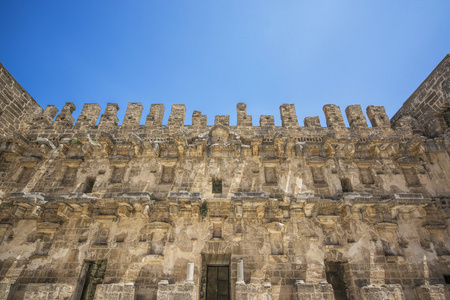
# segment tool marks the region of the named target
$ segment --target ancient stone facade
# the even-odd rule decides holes
[[[390,121],[383,107],[368,106],[369,127],[360,105],[350,105],[345,110],[349,127],[345,123],[339,105],[324,105],[327,127],[322,127],[318,117],[305,117],[303,128],[299,126],[294,104],[284,104],[280,107],[282,126],[275,126],[273,116],[261,116],[259,125],[255,127],[242,102],[237,105],[237,125],[230,125],[228,115],[215,116],[214,126],[208,125],[206,116],[195,110],[191,125],[185,125],[185,105],[173,105],[167,125],[163,125],[164,105],[152,104],[144,125],[139,124],[144,107],[139,103],[130,103],[120,126],[117,114],[118,104],[108,104],[103,113],[98,104],[84,104],[77,121],[72,115],[76,105],[67,102],[59,114],[55,105],[42,110],[0,64],[0,299],[337,299],[444,299],[449,297],[450,265],[449,215],[450,191],[450,118],[449,114],[450,58],[448,54]]]

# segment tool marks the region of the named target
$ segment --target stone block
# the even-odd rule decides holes
[[[56,118],[55,122],[55,126],[58,128],[68,127],[73,126],[75,120],[73,116],[72,115],[73,111],[76,109],[75,105],[71,102],[66,102],[66,103],[61,111],[61,112]]]
[[[284,104],[280,106],[280,113],[283,127],[298,127],[298,122],[294,104]]]
[[[236,300],[269,300],[273,299],[273,295],[272,287],[270,283],[266,283],[262,284],[236,284],[235,289],[236,296]]]
[[[327,125],[327,127],[345,127],[345,126],[341,111],[339,106],[331,104],[328,104],[323,107],[323,110],[325,114]]]
[[[383,106],[374,106],[372,105],[367,107],[367,114],[372,125],[372,127],[389,128],[391,127],[390,122],[388,117]]]
[[[373,286],[365,286],[360,289],[361,295],[362,300],[405,300],[405,296],[402,289],[401,285],[397,284],[387,284],[389,285]]]
[[[145,126],[152,127],[158,127],[162,126],[162,125],[164,114],[165,109],[163,104],[152,104],[150,110],[150,111],[146,119],[146,123]]]
[[[157,300],[194,300],[196,295],[195,290],[195,284],[169,284],[167,280],[163,280],[158,283]]]
[[[350,127],[368,127],[367,122],[360,105],[351,105],[347,107],[345,111]]]
[[[122,123],[122,127],[134,127],[139,126],[140,121],[143,109],[143,107],[141,103],[128,103],[128,104],[124,119]]]
[[[26,300],[66,300],[71,298],[74,292],[74,286],[66,284],[46,284],[44,283],[40,284],[30,284],[26,285],[23,299]]]
[[[9,283],[0,283],[0,300],[7,300],[10,292],[11,286],[11,284]]]
[[[96,288],[94,300],[135,300],[135,286],[132,284],[99,284]]]
[[[248,115],[247,114],[247,107],[245,103],[238,103],[236,107],[237,111],[237,126],[252,126],[252,116]]]
[[[173,104],[172,106],[171,113],[169,116],[168,123],[168,127],[170,128],[174,128],[178,129],[183,127],[185,122],[185,118],[186,108],[184,104]]]
[[[335,300],[332,285],[327,283],[314,284],[296,283],[295,285],[295,289],[294,299],[299,300],[321,299],[324,300]]]
[[[119,120],[117,116],[117,111],[118,113],[119,108],[118,104],[114,103],[107,103],[107,106],[104,113],[101,116],[99,124],[99,128],[105,129],[110,128],[111,128],[118,125]]]
[[[214,125],[217,126],[229,126],[229,115],[216,115]]]
[[[304,123],[305,127],[316,128],[317,128],[321,127],[320,120],[318,116],[313,116],[315,117],[305,117],[304,119]]]
[[[422,300],[444,300],[446,299],[445,290],[445,286],[441,284],[437,284],[439,285],[421,285],[420,287],[416,287],[416,295],[417,293],[419,299]]]
[[[93,127],[96,123],[98,119],[101,109],[99,104],[95,103],[85,103],[75,125],[76,128],[82,130],[82,128]]]
[[[207,126],[207,116],[202,114],[200,111],[194,111],[192,115],[192,125],[195,127],[203,128]]]
[[[275,126],[274,121],[274,116],[272,115],[261,115],[260,118],[260,127],[273,127]]]

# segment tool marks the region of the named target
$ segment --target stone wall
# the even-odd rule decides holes
[[[99,284],[96,288],[94,300],[135,300],[135,288],[133,284]]]
[[[28,284],[25,289],[23,300],[67,300],[71,298],[74,291],[73,286],[64,284]]]
[[[30,117],[43,111],[39,105],[12,76],[0,62],[0,135],[5,134],[10,135],[17,131],[22,123],[30,119]]]
[[[360,105],[350,105],[345,111],[351,127],[345,127],[340,106],[326,105],[324,110],[328,125],[322,128],[317,117],[306,117],[304,127],[299,127],[294,105],[285,103],[279,107],[283,126],[274,126],[273,116],[260,116],[260,126],[254,126],[244,103],[237,104],[238,124],[230,127],[229,116],[216,116],[214,126],[207,125],[206,117],[196,110],[191,125],[185,125],[185,105],[173,105],[167,126],[162,124],[164,108],[161,104],[152,104],[145,125],[138,125],[143,109],[139,103],[129,103],[124,122],[118,126],[117,104],[108,104],[103,114],[98,104],[85,104],[77,121],[73,117],[74,103],[66,103],[59,115],[55,106],[49,106],[12,133],[0,136],[0,274],[2,290],[16,300],[25,297],[59,297],[66,286],[78,297],[88,285],[91,293],[95,287],[98,299],[120,297],[143,300],[182,298],[204,299],[207,293],[208,267],[221,266],[230,273],[221,281],[233,299],[250,299],[257,297],[271,299],[377,299],[381,297],[420,299],[431,293],[425,287],[443,285],[450,272],[449,206],[450,194],[449,135],[443,134],[429,139],[417,133],[420,128],[407,122],[396,122],[392,128],[383,107],[369,106],[366,112],[372,126],[368,126]],[[243,268],[240,279],[237,274],[241,260]]]
[[[400,109],[394,116],[391,121],[393,125],[406,123],[415,130],[430,137],[434,137],[444,134],[449,126],[450,118],[450,112],[449,108],[450,104],[450,55],[447,55],[428,77],[419,87],[407,100]]]

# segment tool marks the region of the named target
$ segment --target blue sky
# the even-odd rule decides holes
[[[166,124],[172,104],[184,103],[187,109],[186,124],[191,124],[192,110],[199,110],[208,116],[208,124],[213,124],[215,115],[229,114],[231,126],[236,124],[236,103],[241,102],[247,103],[247,113],[253,116],[253,125],[259,125],[259,115],[274,114],[276,124],[280,125],[279,106],[284,103],[295,103],[299,124],[303,126],[303,117],[319,115],[322,126],[326,126],[322,108],[326,104],[338,104],[343,112],[348,105],[361,104],[364,111],[368,105],[384,105],[390,118],[450,50],[450,0],[424,1],[299,1],[265,1],[221,1],[161,1],[70,1],[0,0],[0,61],[28,92],[43,106],[54,103],[60,110],[66,101],[74,102],[77,108],[73,115],[77,117],[84,103],[98,102],[104,111],[107,102],[119,103],[119,117],[121,123],[128,102],[143,102],[144,108],[141,123],[145,122],[151,103],[164,103]]]

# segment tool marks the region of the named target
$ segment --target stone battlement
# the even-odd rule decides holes
[[[105,112],[101,114],[101,107],[95,103],[88,103],[84,105],[77,120],[72,116],[75,106],[72,102],[67,102],[59,113],[55,105],[48,105],[44,111],[30,117],[27,124],[23,124],[22,131],[29,130],[48,130],[53,129],[58,132],[63,132],[71,129],[80,131],[93,128],[105,131],[113,131],[119,129],[147,131],[158,128],[166,128],[173,132],[181,131],[185,128],[205,128],[213,126],[207,125],[207,116],[198,111],[193,111],[191,125],[185,125],[186,109],[184,104],[173,104],[170,113],[167,125],[163,125],[163,120],[165,109],[164,104],[152,104],[144,125],[139,125],[143,111],[142,103],[128,103],[125,115],[120,126],[117,114],[119,107],[117,103],[108,103]],[[237,114],[237,125],[230,124],[229,115],[216,115],[214,121],[214,126],[228,126],[236,128],[250,129],[250,128],[270,130],[281,126],[275,126],[274,115],[261,115],[259,119],[259,126],[253,126],[252,115],[247,115],[247,105],[239,102],[236,106]],[[283,128],[296,129],[303,127],[310,128],[321,128],[320,119],[316,116],[304,118],[304,126],[299,126],[294,104],[282,104],[279,109]],[[390,128],[389,118],[386,114],[383,106],[371,106],[367,107],[366,111],[372,127],[385,128]],[[344,110],[351,128],[368,128],[368,124],[360,105],[350,105]],[[332,104],[328,104],[323,107],[326,119],[326,127],[335,128],[344,128],[345,126],[340,107]]]
[[[111,102],[102,110],[98,104],[84,104],[77,121],[72,114],[76,108],[73,103],[66,103],[59,114],[54,104],[42,109],[0,64],[0,106],[7,109],[0,111],[0,271],[0,298],[15,299],[235,299],[450,299],[450,290],[443,285],[450,279],[450,196],[449,175],[450,124],[449,101],[450,56],[447,56],[390,121],[383,106],[367,107],[368,122],[360,105],[346,106],[347,127],[339,105],[324,105],[326,125],[320,124],[319,117],[306,117],[301,127],[293,104],[280,105],[281,126],[275,126],[273,115],[260,116],[259,127],[254,123],[244,103],[237,104],[237,123],[231,125],[229,115],[215,115],[214,125],[207,125],[207,117],[198,111],[193,111],[191,125],[186,125],[186,106],[173,104],[167,124],[163,125],[164,105],[153,103],[143,125],[139,124],[144,110],[141,103],[129,103],[121,126],[117,114],[119,106]]]

